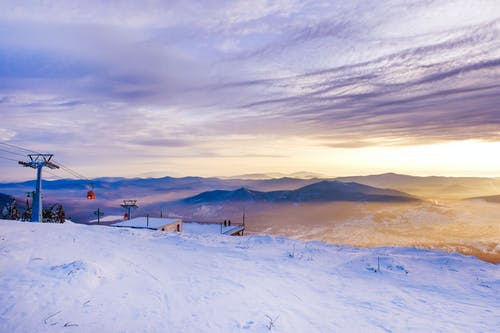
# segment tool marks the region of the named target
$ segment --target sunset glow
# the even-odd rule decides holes
[[[251,173],[310,171],[330,176],[392,172],[420,175],[479,176],[500,176],[500,5],[499,1],[376,1],[284,1],[220,1],[207,4],[194,1],[147,2],[123,1],[110,4],[99,1],[31,2],[6,1],[0,4],[0,140],[37,151],[53,153],[60,162],[75,167],[88,177],[111,176],[228,176]],[[30,170],[21,170],[9,160],[1,159],[2,181],[33,178]]]

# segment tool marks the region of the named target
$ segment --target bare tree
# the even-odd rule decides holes
[[[19,218],[19,211],[17,207],[16,201],[15,199],[11,202],[6,204],[1,211],[1,216],[3,219],[16,220]]]
[[[57,219],[57,222],[62,223],[66,222],[65,221],[65,212],[63,207],[60,203],[57,207],[56,215]]]

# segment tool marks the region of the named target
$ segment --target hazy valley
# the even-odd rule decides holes
[[[177,178],[170,177],[137,179],[115,178],[100,178],[92,181],[97,199],[88,201],[85,197],[88,182],[77,180],[44,181],[44,204],[61,203],[66,207],[67,216],[80,223],[88,223],[97,217],[92,213],[99,208],[109,218],[115,216],[117,220],[125,211],[119,206],[123,199],[137,199],[139,208],[132,211],[132,216],[174,216],[193,221],[219,222],[228,218],[238,223],[243,223],[243,214],[248,233],[283,235],[301,239],[326,241],[330,243],[360,246],[412,246],[455,251],[476,256],[494,263],[500,263],[500,206],[493,195],[499,193],[500,183],[499,178],[417,177],[394,174],[377,175],[331,179],[272,178],[261,175],[262,179],[228,179],[193,177]],[[21,207],[25,201],[23,194],[33,189],[33,181],[19,183],[0,184],[0,192],[16,196]]]

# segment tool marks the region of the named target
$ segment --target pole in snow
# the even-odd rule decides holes
[[[97,215],[98,224],[100,224],[100,217],[104,215],[104,213],[100,211],[100,208],[98,208],[97,211],[94,211],[94,214]]]
[[[50,161],[54,154],[28,154],[29,161],[19,161],[18,163],[23,166],[32,168],[37,169],[37,174],[36,187],[34,195],[32,201],[32,211],[31,222],[43,222],[43,218],[42,195],[42,168],[47,167],[51,169],[59,169],[58,165]]]

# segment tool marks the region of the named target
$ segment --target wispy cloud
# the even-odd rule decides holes
[[[322,147],[352,147],[407,145],[469,139],[488,141],[500,141],[498,109],[500,101],[500,4],[495,1],[405,1],[238,1],[201,2],[197,1],[125,1],[114,3],[75,0],[62,2],[43,1],[5,2],[0,3],[0,106],[4,119],[0,133],[9,133],[8,139],[49,150],[58,150],[62,143],[84,151],[123,149],[123,157],[140,146],[145,155],[158,156],[158,146],[184,150],[185,155],[281,156],[263,148],[267,139],[300,137]],[[258,145],[253,152],[247,145],[242,153],[220,154],[220,139],[241,135]]]

